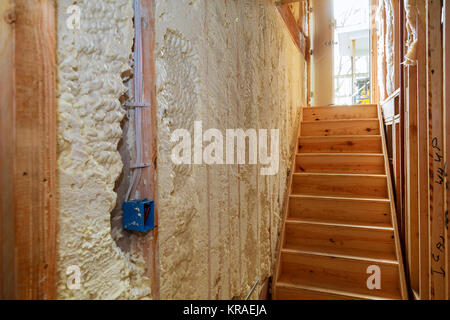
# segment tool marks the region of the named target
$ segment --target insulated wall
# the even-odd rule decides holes
[[[296,141],[299,107],[304,105],[304,60],[295,46],[272,1],[266,0],[257,1],[249,0],[230,1],[216,0],[157,0],[156,5],[156,21],[158,129],[158,201],[161,286],[161,299],[214,299],[245,298],[256,281],[261,280],[252,298],[257,298],[262,284],[272,274],[280,224],[280,216],[285,196],[292,149]],[[260,176],[261,165],[175,165],[171,159],[171,151],[176,143],[171,141],[171,133],[177,129],[186,129],[193,135],[194,121],[202,121],[203,130],[214,128],[225,134],[226,129],[280,129],[280,164],[278,174],[271,176]]]
[[[121,76],[130,69],[133,40],[133,9],[131,0],[61,0],[57,2],[58,70],[58,204],[59,209],[58,240],[58,299],[116,299],[141,298],[150,296],[150,282],[144,275],[145,269],[143,258],[136,252],[123,252],[116,244],[111,235],[110,212],[116,205],[115,183],[122,170],[122,161],[117,149],[122,136],[121,122],[125,114],[119,99],[127,91]],[[70,19],[76,19],[79,13],[79,27]]]

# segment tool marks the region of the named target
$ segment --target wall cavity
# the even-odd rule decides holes
[[[122,162],[117,147],[122,137],[121,122],[125,114],[119,99],[126,91],[122,77],[130,68],[129,64],[133,42],[133,11],[131,0],[59,0],[58,5],[58,175],[59,207],[58,263],[59,280],[58,287],[58,297],[62,299],[130,299],[150,297],[149,280],[143,276],[145,269],[143,259],[136,251],[124,252],[118,248],[111,235],[110,213],[116,205],[115,183],[122,170]],[[71,291],[67,286],[68,276],[66,272],[70,266],[77,266],[81,272],[81,289]],[[80,28],[72,30],[65,25],[70,15],[66,9],[71,5],[77,5],[80,10]]]
[[[287,186],[287,174],[291,164],[291,153],[297,137],[299,107],[304,105],[304,60],[295,46],[272,1],[241,0],[237,1],[209,0],[156,0],[156,21],[158,128],[158,200],[161,283],[161,299],[219,299],[244,298],[258,279],[261,283],[272,274],[280,224],[280,217]],[[215,128],[225,134],[225,129],[280,129],[280,169],[276,176],[260,176],[260,165],[191,165],[175,166],[171,160],[171,151],[175,144],[169,138],[174,129],[188,129],[192,134],[194,121],[202,121],[204,130]],[[258,298],[259,285],[252,298]]]

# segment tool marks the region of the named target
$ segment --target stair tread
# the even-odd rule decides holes
[[[366,201],[381,202],[390,203],[389,199],[369,198],[360,198],[346,197],[332,196],[312,195],[292,194],[290,194],[289,197],[296,198],[304,198],[317,199],[338,200],[359,201]]]
[[[298,255],[308,255],[343,259],[351,261],[361,261],[377,263],[393,265],[398,265],[398,261],[391,259],[383,259],[370,257],[366,257],[346,254],[329,253],[325,252],[308,250],[302,250],[282,247],[282,254],[284,253]]]
[[[356,118],[352,119],[332,119],[313,121],[302,121],[303,124],[310,124],[327,123],[336,122],[340,123],[345,122],[349,122],[368,121],[377,121],[378,123],[378,119],[376,118]]]
[[[365,295],[373,295],[387,298],[400,299],[402,298],[400,279],[400,264],[396,261],[390,260],[348,256],[335,254],[328,254],[320,252],[292,250],[288,249],[282,249],[281,254],[281,268],[277,278],[277,282],[288,283],[317,287],[334,290],[350,292]],[[367,281],[370,275],[367,271],[370,266],[379,266],[381,273],[381,290],[370,290],[367,286]]]
[[[392,227],[373,226],[369,225],[351,224],[336,223],[321,221],[307,220],[301,219],[289,218],[286,220],[286,224],[296,224],[317,225],[323,226],[338,227],[348,228],[363,229],[367,229],[385,231],[394,231],[394,228]]]
[[[343,139],[354,138],[358,139],[377,138],[381,138],[381,135],[336,135],[332,136],[300,136],[299,139],[327,139],[325,138],[332,139],[337,139],[341,138]]]
[[[357,173],[359,174],[349,173],[301,173],[295,172],[294,175],[299,176],[340,176],[359,177],[387,177],[387,175],[383,174],[363,174]]]
[[[298,290],[304,290],[334,295],[338,296],[347,297],[364,300],[395,300],[392,298],[385,297],[367,295],[361,294],[340,290],[330,289],[313,286],[293,284],[288,282],[278,281],[276,285],[278,289],[279,288],[284,288]]]
[[[311,157],[324,156],[343,157],[349,156],[353,157],[364,156],[383,157],[384,157],[384,155],[380,153],[299,153],[295,154],[298,156]]]

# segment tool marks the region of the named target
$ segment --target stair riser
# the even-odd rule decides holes
[[[365,300],[363,299],[357,299],[349,296],[341,295],[336,294],[304,289],[290,288],[280,286],[276,288],[274,299],[279,300]]]
[[[331,155],[323,155],[311,156],[298,154],[296,158],[296,173],[340,173],[359,174],[357,173],[366,174],[385,174],[384,163],[384,159],[383,155],[377,156],[373,156],[351,155],[347,156]]]
[[[284,248],[297,250],[354,256],[367,258],[391,260],[396,261],[395,251],[394,231],[379,229],[355,228],[343,226],[329,226],[309,224],[286,223],[286,232]]]
[[[375,153],[379,154],[383,152],[382,150],[381,137],[377,136],[371,137],[366,137],[363,136],[359,137],[320,137],[308,138],[300,137],[299,142],[298,153]]]
[[[387,202],[368,201],[356,200],[326,199],[304,198],[300,198],[290,197],[289,202],[289,218],[327,222],[334,223],[351,224],[390,227],[392,226],[390,215],[390,204]]]
[[[283,253],[281,259],[281,268],[283,275],[280,281],[293,284],[317,287],[325,287],[329,289],[349,291],[353,293],[369,295],[397,299],[401,299],[398,265],[366,261],[301,254]],[[377,265],[380,269],[381,290],[370,290],[367,286],[367,281],[371,274],[367,273],[368,266]]]
[[[371,106],[356,106],[334,107],[319,107],[303,108],[303,121],[319,121],[330,120],[353,119],[363,119],[378,118],[378,113],[376,104]]]
[[[316,175],[296,175],[293,176],[292,194],[297,195],[330,196],[343,197],[366,198],[388,199],[387,180],[385,176],[362,176]]]
[[[303,122],[301,126],[301,136],[305,137],[308,136],[331,136],[354,135],[379,135],[380,133],[378,120],[364,120],[344,121],[340,121],[310,122]]]

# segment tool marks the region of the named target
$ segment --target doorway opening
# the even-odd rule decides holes
[[[371,68],[370,41],[370,0],[334,0],[334,49],[333,55],[334,59],[334,72],[333,76],[334,86],[334,105],[346,105],[371,104],[371,83],[370,72]]]

